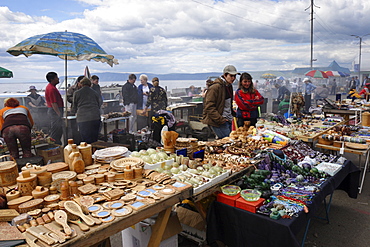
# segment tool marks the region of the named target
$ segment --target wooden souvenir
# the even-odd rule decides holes
[[[129,206],[133,209],[135,210],[139,210],[147,206],[147,204],[145,202],[137,201],[135,202],[134,202],[130,204],[127,205]]]
[[[36,217],[36,221],[38,225],[44,225],[45,223],[42,217],[38,217],[37,219]]]
[[[69,181],[70,191],[71,196],[75,196],[80,194],[80,192],[78,190],[78,185],[76,181]]]
[[[26,167],[25,171],[26,170],[29,170],[31,174],[35,174],[37,175],[45,172],[48,170],[44,167],[42,167],[37,165],[33,165],[29,163],[27,163],[25,167],[22,168],[22,170]]]
[[[60,195],[58,194],[54,194],[50,195],[49,195],[45,197],[44,198],[44,202],[45,206],[52,205],[50,204],[58,203],[60,199]]]
[[[115,180],[124,180],[125,178],[124,173],[122,172],[116,172],[115,175]]]
[[[0,222],[10,221],[15,217],[19,215],[19,213],[14,209],[1,209],[0,212]]]
[[[141,200],[141,202],[145,202],[147,204],[154,204],[156,201],[154,199],[150,198],[143,198],[145,199]]]
[[[66,180],[62,183],[61,188],[61,194],[60,198],[62,201],[69,200],[70,198],[70,192],[69,185],[67,180]]]
[[[0,160],[2,160],[5,158],[9,157],[11,160],[12,161],[6,161],[0,162],[0,186],[9,186],[14,185],[18,182],[16,180],[18,176],[18,170],[16,162],[14,158],[9,155],[2,155],[1,157],[0,155]]]
[[[53,186],[52,185],[49,189],[49,194],[57,194],[58,192],[57,188]]]
[[[49,195],[49,189],[46,188],[41,186],[36,186],[36,187],[32,192],[32,196],[36,199],[42,198],[40,199],[42,199],[48,195]]]
[[[47,214],[43,214],[42,217],[45,223],[50,223],[51,221],[51,220]]]
[[[116,189],[103,193],[104,196],[108,198],[108,200],[115,200],[119,198],[124,195],[124,191],[120,189]]]
[[[69,212],[80,217],[88,226],[93,226],[95,223],[95,221],[88,217],[83,213],[81,208],[76,202],[72,201],[66,201],[64,205],[65,209]]]
[[[127,194],[123,196],[122,195],[121,200],[122,200],[126,202],[128,202],[136,199],[136,195],[132,194]]]
[[[44,231],[37,230],[39,229],[35,227],[31,227],[27,229],[26,232],[29,233],[35,237],[36,237],[42,241],[49,245],[52,245],[56,243],[57,242],[53,239],[42,233]]]
[[[36,188],[37,184],[37,175],[35,174],[30,174],[30,171],[26,170],[24,172],[23,170],[21,174],[18,178],[17,176],[17,185],[21,195],[24,196],[28,195],[32,195],[32,191]]]
[[[52,221],[54,220],[54,213],[51,211],[50,210],[47,214]]]
[[[55,180],[51,183],[51,187],[55,187],[60,194],[61,192],[61,187],[62,183],[66,180],[63,178],[59,178]]]
[[[65,234],[70,235],[72,234],[72,230],[69,226],[67,222],[68,218],[67,213],[65,211],[61,210],[57,210],[54,214],[54,218],[56,222],[62,226],[64,226],[63,227]]]
[[[101,167],[101,164],[92,164],[94,165],[89,165],[85,167],[85,170],[88,170],[97,169]]]
[[[124,206],[124,207],[117,209],[113,209],[111,212],[112,215],[119,217],[121,217],[131,214],[133,210],[131,207],[128,207]]]
[[[95,178],[92,176],[87,176],[87,177],[83,179],[83,183],[86,184],[94,184],[95,182]]]
[[[134,167],[134,175],[135,179],[139,179],[143,177],[142,176],[143,169],[140,165],[140,167]]]
[[[150,196],[152,193],[146,190],[141,191],[137,192],[137,195],[145,198]]]
[[[111,203],[109,207],[111,209],[118,209],[123,207],[124,205],[124,203],[119,201],[115,201],[111,202]]]
[[[46,186],[51,184],[52,182],[52,173],[47,171],[42,173],[37,174],[38,185],[42,186]]]
[[[11,201],[12,200],[20,197],[20,195],[19,191],[13,190],[9,192],[6,194],[6,197],[7,201]]]
[[[42,199],[35,199],[28,201],[21,204],[18,207],[20,213],[25,213],[29,211],[31,211],[36,209],[40,209],[44,206],[43,205],[44,200]]]
[[[41,217],[42,211],[41,209],[37,209],[33,210],[26,213],[34,218],[38,218],[40,215]]]
[[[44,205],[49,208],[51,209],[49,210],[58,210],[59,209],[59,205],[56,201],[56,203],[47,204],[47,206],[45,201],[44,203]],[[45,200],[45,198],[43,199]]]
[[[100,220],[104,223],[107,223],[113,221],[115,218],[115,216],[111,215],[105,218],[101,218]]]
[[[67,163],[61,162],[55,162],[57,163],[52,163],[48,165],[44,166],[47,170],[48,172],[55,173],[63,171],[68,171],[69,169],[69,165]]]
[[[82,180],[88,176],[89,175],[85,174],[81,173],[83,174],[77,174],[76,178],[77,176],[77,179]]]
[[[78,219],[79,220],[74,220],[68,219],[68,223],[69,222],[76,225],[83,231],[89,231],[90,229],[90,227],[85,224],[80,220]]]
[[[83,196],[79,198],[79,203],[80,205],[85,207],[87,208],[93,205],[95,202],[94,198],[90,196]]]
[[[16,211],[20,210],[18,208],[20,204],[21,204],[28,201],[32,200],[33,197],[31,196],[23,196],[12,200],[7,203],[9,209],[15,209]]]
[[[100,210],[102,211],[98,211],[94,213],[93,214],[94,217],[103,218],[108,217],[110,215],[110,211],[108,210]]]
[[[165,195],[170,195],[175,193],[176,191],[176,190],[172,188],[166,187],[166,188],[161,190],[160,193],[164,194]]]
[[[94,199],[94,203],[97,203],[107,200],[107,199],[104,195],[100,194],[93,194],[92,196]]]
[[[109,187],[102,187],[97,191],[100,193],[108,192],[109,191],[113,189]]]
[[[72,238],[77,235],[76,234],[75,231],[72,231],[72,235],[69,235],[65,234],[63,227],[56,222],[55,221],[51,221],[53,222],[48,223],[43,226],[44,227],[55,235],[53,236],[57,238],[59,243],[63,243],[68,239]]]
[[[41,209],[42,213],[48,213],[51,209],[49,207],[45,207]]]
[[[93,193],[98,190],[98,187],[93,184],[89,183],[90,184],[86,184],[82,186],[78,187],[78,189],[81,193],[82,194],[84,195]]]
[[[91,213],[92,213],[102,210],[102,206],[98,204],[93,204],[95,205],[90,205],[92,206],[88,207],[88,211]]]
[[[105,180],[104,174],[96,174],[94,175],[95,181],[96,184],[103,183]]]
[[[74,180],[76,179],[77,175],[78,174],[74,171],[60,171],[62,172],[53,173],[52,176],[52,180],[54,181],[58,179],[63,179],[67,181]]]
[[[110,206],[111,202],[106,202],[102,204],[103,209],[110,209]]]

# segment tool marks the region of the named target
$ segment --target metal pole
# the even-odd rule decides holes
[[[314,0],[311,0],[311,47],[310,62],[310,67],[312,71],[313,65],[313,27],[314,29],[313,22],[313,14]]]
[[[360,86],[361,84],[361,51],[362,41],[362,37],[359,37],[360,42],[359,49],[359,70],[358,74],[359,73],[358,79],[360,82]]]

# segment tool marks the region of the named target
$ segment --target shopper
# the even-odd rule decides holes
[[[244,121],[250,121],[250,126],[255,126],[257,122],[257,118],[259,117],[259,112],[258,107],[264,103],[264,99],[263,97],[254,86],[252,80],[252,76],[248,73],[245,72],[241,74],[239,81],[239,87],[235,93],[235,101],[238,107],[236,114],[238,127],[244,126]]]
[[[152,79],[153,87],[149,90],[148,100],[144,109],[144,115],[150,106],[151,107],[151,111],[149,114],[149,120],[153,114],[160,110],[166,110],[167,106],[167,95],[166,90],[159,86],[159,80],[156,76]]]
[[[148,76],[144,74],[141,74],[139,78],[139,79],[141,83],[138,87],[137,89],[138,93],[138,100],[137,109],[144,109],[146,106],[150,89],[154,86],[152,85],[154,84],[148,83]]]
[[[122,92],[123,103],[125,110],[126,111],[131,113],[129,132],[136,132],[137,130],[137,114],[136,110],[137,110],[138,99],[138,95],[137,88],[135,84],[136,78],[137,78],[135,74],[130,74],[128,79],[126,83],[122,86]]]
[[[236,80],[236,75],[240,75],[236,69],[233,65],[227,65],[223,71],[223,75],[215,80],[209,87],[207,91],[204,99],[203,118],[202,122],[210,126],[215,133],[219,139],[229,136],[231,129],[232,120],[235,113],[232,107],[233,97],[233,90],[232,83]]]
[[[16,159],[20,158],[19,154],[18,141],[19,140],[22,149],[23,157],[32,157],[33,155],[31,151],[31,130],[34,124],[33,119],[30,112],[28,108],[22,105],[20,105],[18,100],[14,98],[9,98],[4,101],[4,108],[0,110],[0,124],[1,134],[4,139],[6,143],[11,156]]]
[[[49,82],[45,90],[45,99],[47,104],[48,110],[48,115],[50,119],[51,123],[50,133],[50,137],[54,139],[57,144],[61,145],[62,143],[61,138],[63,134],[63,128],[64,124],[63,119],[63,100],[59,91],[56,86],[59,82],[59,78],[56,72],[49,72],[46,76],[47,81]]]
[[[313,91],[316,89],[316,86],[312,84],[311,80],[307,78],[306,78],[302,81],[306,84],[304,85],[305,93],[304,99],[305,103],[305,112],[308,113],[311,106],[311,99]]]
[[[81,141],[89,143],[97,142],[101,123],[100,107],[101,105],[101,98],[95,90],[91,88],[91,80],[85,77],[80,82],[81,88],[74,93],[73,98],[72,110],[76,113],[76,118],[78,127],[81,137]]]

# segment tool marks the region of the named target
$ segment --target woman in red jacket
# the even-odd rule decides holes
[[[17,140],[18,139],[22,148],[23,156],[21,157],[32,157],[33,155],[31,151],[31,130],[33,126],[34,122],[32,117],[28,108],[22,105],[20,105],[18,100],[14,98],[9,98],[4,101],[5,107],[0,110],[0,126],[1,134],[4,139],[6,143],[11,156],[16,159],[19,158],[19,151],[18,147]]]
[[[264,99],[262,95],[258,91],[258,90],[254,88],[252,80],[252,76],[247,72],[241,74],[239,81],[239,88],[235,94],[235,101],[238,107],[236,115],[238,119],[237,123],[239,128],[240,127],[244,126],[244,121],[250,121],[250,125],[255,127],[259,114],[258,107],[264,103]]]

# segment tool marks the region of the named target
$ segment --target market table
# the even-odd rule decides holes
[[[352,198],[357,198],[360,170],[350,161],[346,161],[342,169],[334,176],[330,178],[321,186],[321,190],[314,198],[311,204],[308,205],[309,213],[300,212],[298,217],[294,217],[291,219],[283,219],[275,220],[271,219],[267,216],[253,213],[218,202],[213,202],[210,206],[207,216],[207,241],[210,246],[217,240],[222,241],[225,245],[234,247],[241,246],[265,246],[269,247],[276,246],[301,246],[296,236],[306,225],[307,232],[310,220],[315,214],[323,201],[326,202],[326,197],[334,192],[335,189],[341,189],[347,192],[348,196]],[[330,204],[330,200],[325,210],[328,214]]]
[[[356,116],[356,120],[355,118],[356,123],[355,125],[361,122],[361,117],[362,109],[357,108],[343,109],[331,109],[323,108],[323,112],[326,118],[327,113],[328,114],[336,114],[342,116],[345,120],[349,120],[349,116],[353,115]],[[359,121],[357,121],[357,116],[359,117]]]
[[[104,140],[107,141],[108,139],[107,134],[108,136],[107,124],[111,122],[114,122],[115,124],[115,128],[118,129],[119,127],[119,121],[124,120],[126,125],[126,129],[129,130],[129,118],[131,117],[117,117],[115,118],[110,118],[106,119],[104,118],[102,119],[104,132]]]
[[[369,166],[370,158],[370,152],[369,148],[365,150],[354,149],[350,148],[344,147],[343,151],[346,153],[352,153],[358,155],[359,155],[360,166],[361,164],[361,157],[364,155],[366,157],[364,166],[364,170],[362,176],[359,188],[359,193],[363,192],[362,191],[364,181],[366,173],[367,167]],[[341,147],[337,147],[332,145],[326,145],[317,143],[316,146],[318,148],[340,152]]]
[[[178,192],[156,203],[150,205],[140,210],[134,212],[128,216],[124,217],[118,217],[113,221],[109,223],[104,223],[100,225],[91,227],[89,231],[85,232],[80,231],[78,228],[74,227],[78,232],[78,236],[69,240],[62,244],[57,245],[63,247],[70,246],[77,247],[81,246],[82,247],[91,246],[98,243],[123,230],[135,224],[156,214],[159,214],[155,224],[152,227],[152,234],[148,246],[152,247],[159,246],[171,212],[172,206],[181,201],[191,196],[192,194],[192,187],[188,187],[180,192]]]

